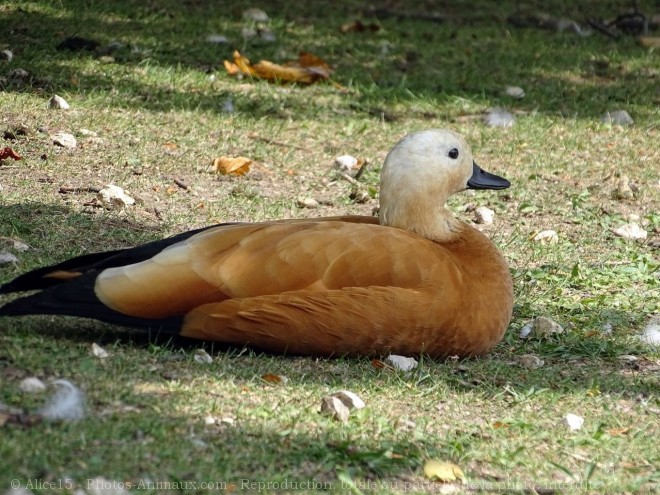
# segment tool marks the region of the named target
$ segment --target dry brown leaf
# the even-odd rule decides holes
[[[437,479],[443,482],[448,482],[461,481],[464,485],[466,482],[466,478],[459,466],[449,462],[445,462],[433,459],[429,459],[424,466],[424,474],[429,479]]]
[[[608,435],[615,437],[616,436],[621,436],[626,435],[630,430],[629,426],[624,428],[616,428],[607,430]]]
[[[11,158],[15,160],[20,160],[23,158],[15,152],[11,147],[5,147],[1,149],[0,150],[0,161],[9,158]]]
[[[244,157],[234,157],[220,156],[222,157],[215,158],[211,167],[211,171],[226,175],[228,174],[242,176],[248,173],[253,162],[251,159]]]
[[[495,421],[492,425],[494,429],[509,428],[509,424],[501,422],[502,421]]]
[[[289,62],[283,65],[278,64],[265,60],[253,64],[236,50],[233,55],[235,60],[232,62],[225,60],[224,65],[229,75],[243,74],[272,81],[283,81],[310,84],[320,80],[330,79],[331,69],[329,65],[319,57],[309,53],[303,52],[297,61]]]
[[[266,373],[261,377],[264,381],[275,384],[280,384],[285,383],[289,380],[287,378],[281,375],[274,374],[270,373]]]

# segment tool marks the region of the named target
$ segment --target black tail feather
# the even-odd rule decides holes
[[[144,329],[158,329],[168,334],[178,335],[181,327],[183,316],[177,316],[161,319],[146,319],[129,316],[111,309],[102,303],[96,296],[94,286],[98,271],[94,270],[87,273],[66,283],[49,288],[38,293],[9,302],[0,308],[0,316],[47,315],[64,315],[91,318],[113,324]]]

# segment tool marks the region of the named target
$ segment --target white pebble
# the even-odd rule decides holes
[[[613,230],[613,232],[615,235],[628,240],[641,240],[646,239],[648,234],[646,230],[642,228],[636,223],[629,223],[624,225]]]
[[[38,393],[42,392],[46,390],[46,386],[43,381],[36,377],[27,377],[20,382],[18,387],[22,391],[28,393]]]
[[[575,431],[581,429],[584,423],[584,418],[580,416],[570,413],[568,413],[564,419],[570,430]]]
[[[318,208],[319,204],[317,200],[313,199],[314,198],[304,197],[306,198],[301,198],[297,200],[297,205],[299,208],[303,208],[312,209]]]
[[[533,237],[533,241],[538,242],[542,244],[556,244],[559,240],[557,232],[550,229],[539,232]]]
[[[17,263],[18,262],[18,258],[13,254],[8,252],[0,252],[0,265],[5,264],[13,263]]]
[[[58,132],[51,135],[51,139],[54,144],[68,149],[74,149],[77,147],[77,143],[76,139],[72,134],[63,132]]]
[[[540,316],[535,319],[532,324],[532,330],[536,333],[541,335],[548,336],[554,334],[560,334],[564,332],[564,328],[559,324],[553,320],[549,318]]]
[[[410,371],[414,369],[419,365],[416,359],[408,357],[397,355],[389,355],[384,361],[389,364],[395,368],[399,370],[406,371]]]
[[[325,415],[330,416],[334,419],[342,422],[343,423],[347,423],[350,415],[350,410],[340,399],[336,397],[331,396],[323,398],[321,405],[321,414]]]
[[[104,202],[109,204],[116,208],[121,208],[127,205],[132,205],[135,203],[135,199],[125,193],[125,191],[121,187],[111,184],[109,184],[98,193],[98,197]]]
[[[335,158],[335,167],[341,171],[350,171],[356,168],[358,164],[358,159],[350,155],[343,155]]]
[[[607,335],[608,335],[612,334],[613,330],[613,324],[610,322],[605,322],[601,327],[602,332]]]
[[[481,206],[475,209],[475,221],[479,224],[484,224],[489,225],[493,223],[495,212],[489,208],[484,206]]]
[[[49,101],[49,108],[53,109],[57,109],[66,110],[70,108],[70,106],[66,100],[62,97],[58,95],[54,95]]]
[[[93,356],[98,358],[100,359],[104,359],[108,357],[109,355],[107,351],[97,344],[96,343],[92,343],[91,350]]]
[[[524,97],[525,96],[525,92],[521,87],[515,86],[507,86],[505,89],[505,94],[514,98],[518,98],[519,99]]]
[[[532,324],[533,323],[529,322],[528,323],[524,325],[521,329],[519,334],[519,338],[524,339],[528,337],[532,331]]]
[[[97,132],[85,128],[81,128],[80,130],[79,128],[78,134],[84,137],[96,137],[98,136]]]
[[[193,357],[195,362],[202,364],[210,364],[213,362],[213,358],[203,349],[197,349],[195,352],[194,357]]]
[[[656,316],[650,320],[643,330],[639,338],[645,343],[652,346],[660,346],[660,317]]]
[[[351,410],[356,409],[362,409],[366,406],[363,400],[356,394],[350,391],[346,390],[342,390],[331,395],[331,397],[335,397],[339,399],[343,404]]]
[[[7,49],[0,51],[0,60],[6,61],[9,62],[13,59],[13,53],[10,49]]]
[[[265,11],[261,9],[257,8],[249,8],[243,11],[242,16],[244,20],[259,22],[269,22],[269,17]]]

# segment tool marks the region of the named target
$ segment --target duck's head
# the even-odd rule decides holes
[[[458,133],[444,129],[430,129],[409,134],[396,144],[386,157],[381,174],[380,197],[380,224],[412,231],[431,240],[446,241],[451,239],[461,224],[443,207],[449,195],[468,189],[503,189],[511,186],[508,180],[482,170],[474,161],[468,144]]]

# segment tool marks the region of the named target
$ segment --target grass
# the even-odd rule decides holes
[[[582,39],[571,33],[516,28],[505,22],[516,3],[473,2],[434,6],[455,17],[447,23],[385,17],[378,33],[339,34],[338,26],[361,16],[359,4],[264,2],[276,42],[243,41],[242,2],[73,2],[28,1],[0,6],[0,40],[15,53],[12,62],[0,62],[2,146],[12,146],[25,160],[0,164],[0,237],[23,240],[33,248],[18,255],[19,263],[0,267],[2,282],[35,267],[82,253],[131,245],[214,222],[331,215],[341,213],[370,214],[378,198],[359,205],[350,199],[352,185],[333,176],[333,157],[346,153],[370,160],[363,187],[375,189],[383,156],[399,137],[414,129],[450,126],[467,136],[479,164],[512,180],[509,191],[458,195],[449,204],[461,219],[472,219],[465,206],[487,205],[497,212],[494,226],[485,228],[508,258],[515,280],[516,304],[510,330],[494,352],[481,360],[426,360],[410,375],[373,367],[369,360],[292,358],[141,335],[92,322],[63,318],[28,318],[0,321],[0,402],[33,412],[45,399],[20,392],[17,384],[26,376],[70,379],[86,392],[88,416],[79,423],[5,424],[2,428],[0,489],[15,479],[38,492],[66,493],[68,477],[83,488],[99,475],[145,493],[262,490],[367,492],[438,491],[442,487],[423,478],[422,464],[431,457],[455,462],[465,471],[469,483],[456,491],[558,493],[579,490],[594,493],[658,491],[659,353],[634,337],[660,307],[657,244],[660,230],[658,56],[627,35],[616,41],[597,34]],[[236,49],[252,59],[286,60],[305,49],[324,57],[335,69],[335,85],[296,86],[227,78],[221,64]],[[352,389],[368,404],[344,426],[318,414],[321,398],[339,389]],[[119,184],[139,201],[120,212],[97,207],[94,192],[59,193],[60,186],[92,188]],[[543,5],[548,12],[577,19],[621,14],[621,2],[583,2],[576,7],[557,0]],[[252,174],[242,178],[218,177],[204,170],[219,155],[245,155],[260,162]],[[122,44],[110,60],[96,53],[57,51],[54,46],[71,34]],[[559,336],[521,340],[518,331],[535,316],[552,317],[568,329]],[[487,128],[477,115],[495,105],[517,111],[517,124],[511,129]],[[636,213],[651,235],[646,242],[631,244],[611,232]],[[604,111],[626,109],[636,121],[631,128],[610,127],[599,122]],[[57,129],[76,133],[80,143],[74,151],[53,147],[47,134]],[[618,200],[612,195],[621,174],[638,187],[634,199]],[[529,238],[545,228],[558,231],[559,243],[541,246]],[[57,92],[71,103],[69,112],[48,110],[46,101]],[[584,428],[572,433],[561,422],[568,412],[585,417]],[[527,96],[517,101],[502,94],[506,84],[523,86]],[[546,363],[536,370],[518,365],[525,354],[536,355]],[[214,355],[213,364],[202,365],[192,359],[198,346]],[[298,208],[299,196],[322,200],[318,210]],[[94,358],[89,350],[95,341],[111,353],[105,361]],[[266,372],[288,376],[288,383],[276,385],[261,379]],[[229,45],[212,45],[204,39],[214,33],[227,35]],[[32,74],[26,81],[8,76],[17,67]],[[422,12],[426,3],[405,3],[406,11]],[[56,482],[55,489],[36,489],[37,482]],[[98,133],[96,139],[81,135],[82,128]],[[229,98],[236,111],[221,110]],[[639,2],[648,14],[652,2]],[[398,10],[396,1],[381,5]]]

